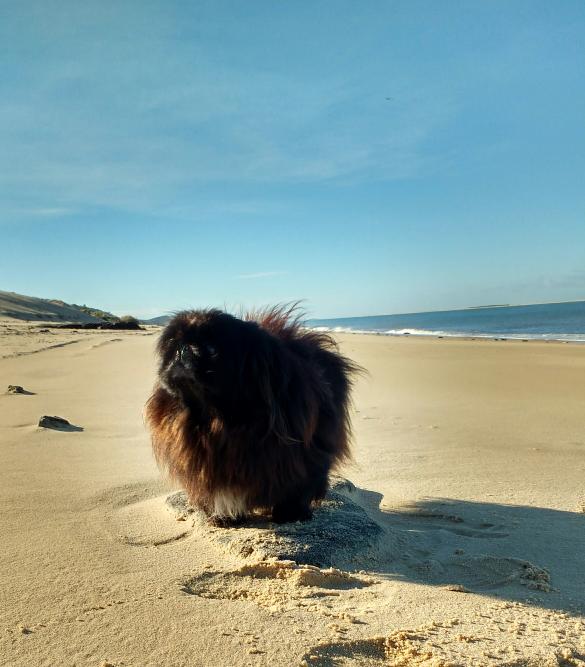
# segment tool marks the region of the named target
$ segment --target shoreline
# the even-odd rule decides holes
[[[576,340],[572,339],[527,337],[523,335],[489,334],[454,334],[445,332],[441,333],[401,333],[376,331],[341,329],[343,328],[333,329],[326,327],[307,327],[311,330],[330,334],[334,336],[341,335],[359,335],[385,337],[391,338],[432,339],[462,340],[471,341],[483,340],[537,343],[558,343],[565,344],[567,343],[580,345],[585,344],[585,334],[583,334],[583,339]]]

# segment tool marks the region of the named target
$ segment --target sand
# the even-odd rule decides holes
[[[362,520],[367,529],[340,544],[338,527],[329,537],[311,531],[310,524],[292,526],[283,534],[268,524],[234,529],[212,528],[179,503],[167,502],[176,491],[161,480],[151,455],[141,413],[154,377],[154,332],[40,332],[31,325],[0,324],[0,527],[0,665],[188,666],[326,666],[585,665],[585,346],[531,342],[339,336],[343,351],[370,370],[355,390],[355,463],[339,472],[353,483],[339,486],[320,511],[322,523]],[[38,428],[41,415],[60,415],[77,428],[65,431]],[[23,386],[27,394],[3,394],[9,384]],[[306,563],[298,553],[304,543],[309,549]]]

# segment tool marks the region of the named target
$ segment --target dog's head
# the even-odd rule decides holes
[[[166,390],[181,401],[185,406],[195,408],[212,408],[226,419],[236,419],[247,414],[251,416],[273,399],[273,389],[282,381],[282,355],[277,354],[281,342],[254,322],[241,320],[220,310],[183,311],[174,317],[164,330],[158,348],[160,358],[159,379]]]

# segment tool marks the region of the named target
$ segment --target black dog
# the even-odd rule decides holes
[[[283,522],[310,519],[312,502],[323,498],[327,490],[330,469],[349,457],[349,394],[352,377],[360,368],[338,353],[334,342],[328,334],[303,329],[292,309],[279,307],[238,318],[218,310],[185,311],[175,316],[165,329],[158,344],[160,359],[159,378],[146,409],[156,460],[186,491],[191,502],[205,511],[218,524],[239,521],[252,510],[270,511],[275,522]]]

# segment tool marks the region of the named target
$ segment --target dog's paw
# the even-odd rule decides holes
[[[312,517],[312,512],[311,508],[307,506],[291,505],[286,505],[276,505],[272,511],[272,518],[273,522],[281,524],[284,523],[302,521],[309,521]]]
[[[212,515],[207,518],[207,524],[212,527],[221,528],[227,528],[236,527],[241,525],[245,522],[245,518],[243,515],[235,517],[224,516],[216,515]]]

